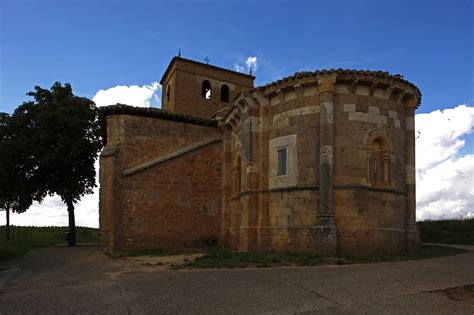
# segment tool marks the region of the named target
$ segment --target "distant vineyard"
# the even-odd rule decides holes
[[[56,226],[46,227],[22,226],[10,226],[10,239],[13,241],[30,242],[59,243],[65,243],[64,234],[68,231],[68,227],[60,227]],[[83,227],[76,227],[76,235],[78,243],[99,243],[99,230],[95,228]],[[0,242],[6,239],[6,235],[5,226],[0,226]]]

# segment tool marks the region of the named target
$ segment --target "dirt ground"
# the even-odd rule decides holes
[[[0,280],[0,314],[146,314],[150,313],[169,314],[183,313],[200,314],[219,313],[256,314],[265,313],[286,314],[290,313],[319,314],[349,313],[362,314],[394,314],[407,313],[430,314],[473,314],[474,258],[474,247],[464,247],[471,250],[464,254],[423,260],[383,263],[301,267],[255,268],[228,270],[168,270],[174,264],[193,259],[195,255],[180,255],[172,257],[130,257],[113,259],[100,252],[99,248],[92,246],[81,246],[76,248],[56,247],[36,249],[21,258],[1,263]]]

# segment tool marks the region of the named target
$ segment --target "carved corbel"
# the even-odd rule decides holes
[[[374,92],[377,87],[377,85],[375,82],[373,83],[369,86],[369,95],[372,96],[374,95]]]
[[[384,94],[385,99],[391,100],[390,99],[395,88],[393,85],[385,89]]]
[[[298,84],[294,86],[294,89],[297,96],[300,97],[303,95],[303,86],[299,84]]]
[[[356,78],[355,81],[354,79],[349,87],[349,93],[354,94],[356,93],[357,85],[358,85],[358,81]]]
[[[276,94],[279,99],[279,103],[283,103],[284,101],[284,92],[280,89],[279,88],[276,92]]]

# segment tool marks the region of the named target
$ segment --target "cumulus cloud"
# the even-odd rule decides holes
[[[257,67],[258,65],[256,56],[248,56],[245,62],[245,66],[238,63],[234,63],[234,67],[237,72],[250,72],[251,69],[253,73],[257,71]]]
[[[250,70],[251,68],[255,73],[257,70],[257,57],[255,56],[249,56],[246,61],[247,68]]]
[[[438,110],[427,114],[416,114],[416,128],[418,136],[416,147],[417,179],[417,220],[453,218],[462,218],[474,216],[474,154],[468,154],[461,156],[458,151],[466,145],[466,137],[474,130],[474,107],[461,105],[454,108],[446,109],[442,111]]]
[[[241,64],[235,63],[234,64],[235,71],[243,73],[245,71],[245,67],[240,65]]]
[[[124,86],[120,85],[104,90],[100,90],[94,95],[93,100],[97,106],[113,105],[118,103],[142,107],[149,107],[152,105],[159,104],[161,92],[161,85],[157,82],[153,82],[149,85],[140,86],[136,85]]]

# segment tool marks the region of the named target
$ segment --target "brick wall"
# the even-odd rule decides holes
[[[118,141],[108,142],[104,152],[114,152],[109,155],[104,154],[101,158],[101,206],[100,206],[102,245],[105,251],[119,251],[146,248],[179,248],[193,246],[209,240],[217,241],[220,221],[222,146],[221,142],[215,142],[129,175],[123,175],[125,171],[154,159],[169,155],[194,143],[207,139],[220,136],[220,131],[216,128],[155,118],[141,117],[129,115],[114,115],[107,117],[108,134],[119,136]],[[118,170],[114,179],[112,169]]]
[[[163,88],[171,84],[171,89],[170,102],[166,98],[166,93],[163,93],[162,100],[162,108],[173,112],[208,118],[221,109],[231,106],[234,99],[240,91],[247,90],[253,88],[253,77],[227,70],[214,67],[180,58],[176,58],[171,63],[162,80]],[[201,94],[203,80],[209,80],[211,84],[211,95],[210,99],[203,98]],[[229,102],[221,102],[221,87],[224,83],[230,87]]]

